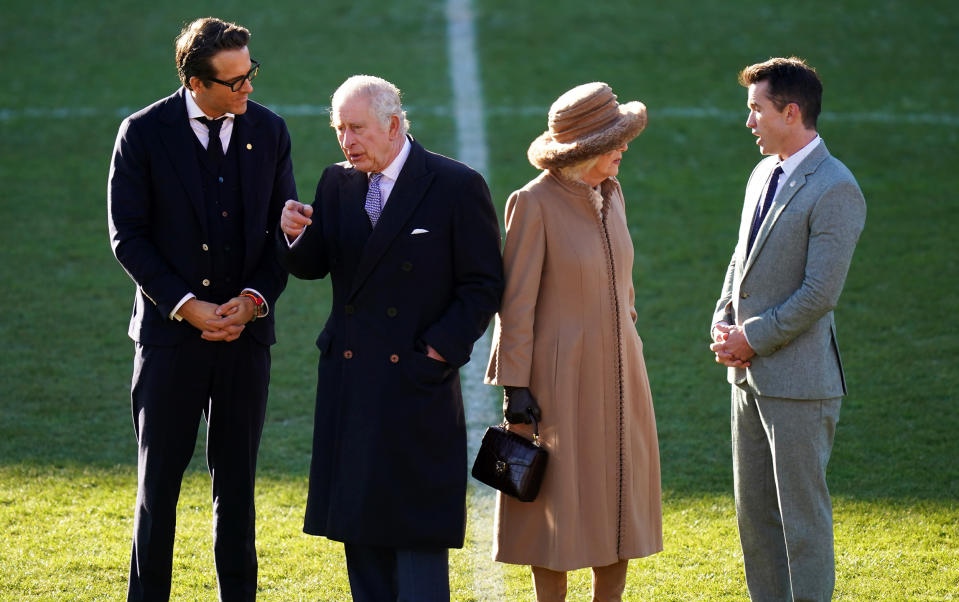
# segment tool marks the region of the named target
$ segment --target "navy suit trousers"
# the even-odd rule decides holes
[[[132,393],[133,420],[138,444],[138,483],[128,600],[169,600],[170,592],[177,503],[183,475],[193,455],[201,416],[207,421],[207,463],[212,479],[215,560],[221,600],[255,600],[257,567],[254,536],[254,479],[257,454],[264,420],[270,369],[270,347],[255,342],[247,332],[234,342],[209,342],[197,335],[176,346],[136,345]]]

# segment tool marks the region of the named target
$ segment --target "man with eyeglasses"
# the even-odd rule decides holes
[[[175,43],[176,65],[183,85],[177,92],[129,116],[119,127],[108,182],[108,219],[113,253],[137,286],[128,335],[136,342],[131,394],[134,425],[138,446],[138,482],[128,600],[169,600],[177,503],[182,477],[192,457],[201,416],[207,421],[207,465],[212,478],[215,558],[220,600],[255,600],[257,565],[254,537],[254,472],[267,401],[271,344],[275,343],[273,307],[286,284],[287,274],[277,261],[272,234],[285,200],[297,198],[291,162],[289,133],[282,118],[248,99],[260,64],[250,59],[248,29],[213,18],[203,18],[186,25]]]

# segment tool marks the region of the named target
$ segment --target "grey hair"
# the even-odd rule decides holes
[[[388,127],[392,116],[397,116],[400,121],[400,135],[405,136],[409,129],[410,125],[401,103],[401,91],[393,84],[384,79],[375,76],[365,75],[354,75],[343,82],[332,95],[330,112],[331,124],[335,126],[333,119],[340,106],[348,100],[354,97],[363,95],[370,99],[371,109],[375,118],[379,120],[384,128]]]
[[[571,181],[582,181],[582,177],[597,163],[601,155],[596,155],[582,161],[563,167],[553,169],[552,171],[556,172],[564,179]]]

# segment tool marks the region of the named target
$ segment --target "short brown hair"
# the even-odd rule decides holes
[[[739,74],[739,83],[745,87],[763,81],[767,81],[770,98],[777,110],[781,111],[792,102],[798,105],[802,114],[803,124],[807,129],[816,129],[817,119],[821,111],[822,99],[822,83],[815,69],[807,64],[804,60],[796,57],[772,58],[766,61],[745,67]]]
[[[184,86],[191,90],[189,81],[193,77],[197,77],[209,85],[209,81],[216,75],[212,65],[212,57],[222,50],[238,49],[247,46],[250,36],[250,31],[241,26],[210,17],[195,20],[184,26],[175,43],[175,57],[179,77]]]

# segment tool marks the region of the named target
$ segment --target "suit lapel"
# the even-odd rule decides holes
[[[748,182],[744,197],[743,209],[738,240],[742,241],[741,250],[743,254],[741,262],[744,266],[746,261],[745,250],[755,213],[758,205],[762,200],[765,182],[769,180],[770,175],[777,162],[770,157],[756,167]],[[752,254],[756,253],[754,243]]]
[[[195,136],[189,124],[184,96],[186,89],[182,88],[171,96],[160,114],[160,119],[167,127],[160,128],[159,136],[170,158],[170,162],[194,208],[196,216],[201,226],[204,236],[208,235],[207,217],[201,192],[202,186],[199,162],[195,160],[196,154],[193,138]]]
[[[264,155],[265,145],[261,143],[256,120],[249,112],[235,116],[230,144],[233,145],[238,158],[240,191],[244,222],[245,248],[249,250],[257,248],[258,240],[262,240],[262,230],[265,230],[266,216],[270,203],[257,203],[257,192],[260,186],[261,170],[257,167],[264,164]],[[254,254],[247,251],[244,261],[244,273],[248,273]]]
[[[746,262],[744,273],[751,267],[782,212],[805,184],[808,176],[814,173],[818,167],[829,155],[824,142],[821,143],[801,162],[787,180],[782,178],[765,220],[757,233],[752,250]]]
[[[354,276],[350,297],[352,298],[361,287],[396,237],[402,233],[402,229],[423,198],[433,178],[432,172],[428,171],[425,164],[425,151],[419,144],[411,140],[412,148],[385,206],[376,227],[372,231],[364,248]],[[364,220],[368,220],[363,205],[366,193],[366,186],[364,186],[358,206]]]

